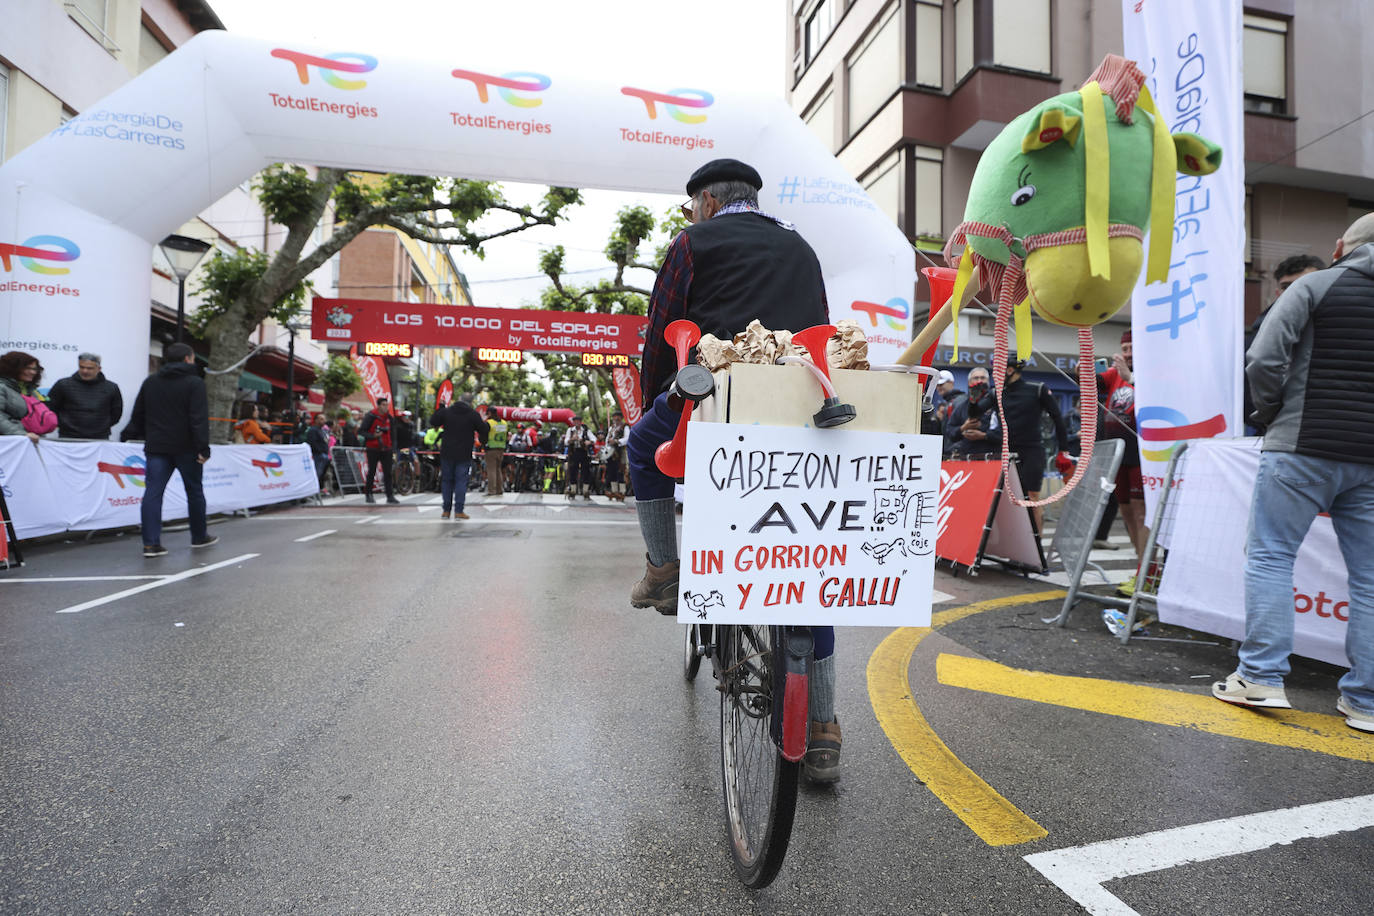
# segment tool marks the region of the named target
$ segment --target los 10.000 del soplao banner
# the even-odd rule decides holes
[[[818,625],[921,626],[930,624],[940,467],[939,437],[835,429],[789,428],[694,422],[689,426],[679,609],[679,622]]]

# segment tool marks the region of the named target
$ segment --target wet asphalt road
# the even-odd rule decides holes
[[[680,676],[681,628],[624,600],[643,563],[632,509],[608,504],[469,506],[473,520],[441,522],[422,497],[400,508],[341,505],[280,511],[214,525],[221,544],[192,556],[184,532],[167,536],[168,558],[143,561],[134,536],[30,548],[27,567],[0,577],[146,576],[249,558],[76,613],[55,613],[153,580],[0,583],[0,911],[7,913],[1037,913],[1082,911],[1023,857],[1039,852],[1373,792],[1372,763],[946,686],[934,674],[940,653],[990,658],[1012,667],[1206,692],[1197,675],[1228,671],[1231,648],[1195,642],[1118,644],[1083,610],[1061,631],[1038,623],[1055,602],[993,609],[941,627],[918,645],[907,676],[924,717],[958,757],[1049,834],[1019,845],[988,846],[912,774],[875,718],[865,669],[887,631],[841,631],[838,706],[845,734],[843,779],[837,789],[804,791],[786,866],[771,889],[748,892],[735,883],[723,837],[718,766],[718,702],[707,672],[689,686]],[[1139,913],[1369,913],[1374,829],[1366,828],[1111,881],[1106,887]],[[948,608],[1046,587],[992,572],[971,580],[936,574]],[[1334,668],[1299,664],[1291,694],[1297,707],[1322,712],[1334,701]]]

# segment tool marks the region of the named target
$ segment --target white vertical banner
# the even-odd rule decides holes
[[[1132,300],[1133,356],[1136,381],[1135,405],[1148,515],[1160,494],[1167,463],[1178,443],[1189,439],[1242,436],[1241,400],[1244,278],[1244,177],[1242,43],[1242,3],[1238,0],[1198,3],[1193,0],[1122,0],[1125,56],[1137,62],[1170,132],[1192,132],[1219,145],[1224,153],[1219,171],[1204,177],[1177,175],[1171,265],[1167,280],[1146,286],[1143,270]]]

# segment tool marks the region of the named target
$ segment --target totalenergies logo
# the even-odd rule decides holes
[[[453,69],[452,77],[471,81],[476,88],[479,100],[483,103],[489,102],[489,87],[495,87],[503,100],[512,106],[524,108],[539,107],[542,103],[542,99],[520,96],[516,92],[542,92],[552,84],[548,76],[534,72],[514,71],[499,75],[494,75],[461,69]]]
[[[657,118],[657,104],[662,104],[669,115],[679,122],[690,124],[700,124],[708,119],[705,114],[692,114],[682,109],[699,109],[711,106],[714,101],[713,95],[703,90],[689,89],[676,89],[663,93],[630,87],[622,87],[622,94],[640,99],[645,104],[648,117],[652,120]]]
[[[1190,423],[1186,415],[1174,408],[1155,405],[1136,408],[1136,416],[1139,437],[1142,441],[1141,454],[1146,460],[1163,462],[1169,460],[1178,441],[1215,437],[1226,430],[1227,424],[1224,415],[1219,414],[1200,422]],[[1156,444],[1153,449],[1148,444]]]
[[[102,461],[97,462],[97,469],[99,473],[109,473],[120,488],[124,489],[126,477],[131,486],[143,489],[146,485],[146,463],[143,456],[135,454],[125,458],[123,464],[118,464]]]
[[[12,270],[12,258],[17,257],[22,265],[32,272],[48,275],[62,275],[71,272],[68,267],[47,266],[38,262],[71,262],[80,257],[80,248],[69,239],[52,235],[38,235],[30,238],[20,244],[0,243],[0,265],[6,273]]]
[[[876,327],[880,326],[878,320],[881,314],[887,328],[898,331],[903,331],[907,329],[910,316],[910,308],[906,299],[899,297],[893,297],[883,304],[857,300],[852,303],[852,310],[865,313],[870,317],[871,326]]]
[[[343,78],[340,74],[354,74],[370,72],[377,67],[377,59],[370,55],[355,53],[338,53],[321,56],[280,48],[271,51],[271,56],[289,61],[294,65],[301,84],[310,84],[309,67],[316,67],[326,83],[338,89],[357,90],[364,88],[367,84],[365,80],[351,80]]]
[[[283,461],[279,454],[275,452],[269,452],[265,459],[250,459],[253,466],[261,469],[266,478],[269,474],[274,477],[281,477],[285,471],[279,470],[283,466]]]

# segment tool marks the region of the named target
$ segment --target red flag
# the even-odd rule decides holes
[[[440,385],[437,391],[436,400],[436,410],[449,405],[453,399],[454,388],[451,379],[445,379]]]
[[[349,348],[349,357],[362,379],[364,388],[374,408],[379,399],[384,397],[390,400],[391,392],[384,359],[380,357],[358,355],[356,345]]]
[[[638,369],[634,365],[613,367],[612,372],[615,393],[627,425],[633,425],[640,420],[642,412],[638,397],[640,383]]]

